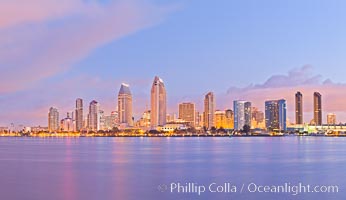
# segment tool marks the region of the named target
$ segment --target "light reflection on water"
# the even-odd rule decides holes
[[[346,177],[345,173],[346,155],[346,138],[292,137],[284,138],[0,138],[0,199],[58,200],[81,199],[85,200],[138,199],[246,199],[346,199]],[[237,185],[246,184],[253,182],[260,184],[277,184],[302,182],[309,184],[340,185],[340,194],[306,194],[298,196],[293,196],[285,194],[223,194],[213,194],[207,193],[200,196],[193,194],[171,194],[167,192],[160,193],[157,189],[158,184],[169,184],[173,182],[190,182],[206,185],[214,182],[219,183],[230,182]]]

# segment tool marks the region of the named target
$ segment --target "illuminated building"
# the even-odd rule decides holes
[[[305,123],[303,121],[303,96],[301,92],[297,92],[295,96],[295,109],[296,123],[297,125]]]
[[[151,127],[150,121],[152,120],[150,120],[151,116],[151,112],[150,110],[146,110],[143,114],[141,118],[137,121],[136,126],[136,127],[140,127],[146,129]]]
[[[195,108],[195,104],[193,103],[182,103],[180,104],[179,105],[179,118],[183,120],[189,124],[187,125],[194,127],[195,125],[195,121],[196,117],[195,116],[196,113]]]
[[[316,92],[314,94],[314,125],[322,125],[322,97],[320,93]]]
[[[203,113],[201,113],[197,111],[196,110],[195,117],[196,117],[195,122],[195,127],[201,128],[202,127],[203,127],[204,120],[203,119]]]
[[[225,111],[222,111],[219,110],[215,111],[215,128],[219,129],[221,128],[225,128],[226,124],[226,115]]]
[[[210,92],[205,96],[204,103],[204,126],[206,129],[210,129],[215,126],[214,122],[215,106],[215,101],[214,94],[211,92]]]
[[[171,113],[173,114],[167,114],[166,117],[166,123],[172,123],[176,121],[177,119],[177,117],[175,113]]]
[[[130,90],[129,85],[123,83],[119,91],[118,98],[118,104],[119,122],[121,124],[125,124],[125,126],[133,126],[132,104],[132,95]]]
[[[251,127],[251,102],[250,102],[239,100],[235,101],[234,102],[234,129],[237,130],[242,130],[245,125],[247,125]]]
[[[232,110],[230,109],[229,109],[225,111],[225,115],[226,119],[225,117],[226,122],[224,128],[227,129],[234,129],[234,114]]]
[[[151,129],[155,129],[159,126],[164,126],[166,123],[166,111],[167,107],[166,96],[166,90],[162,79],[156,76],[153,83],[151,90]]]
[[[94,101],[91,101],[89,106],[88,123],[88,129],[92,131],[96,131],[100,130],[100,122],[99,103],[97,101],[93,100]]]
[[[282,99],[280,100],[276,100],[266,101],[265,104],[265,116],[266,126],[267,130],[274,131],[286,131],[287,129],[286,122],[287,124],[286,111],[286,100]]]
[[[61,131],[70,132],[74,131],[74,127],[72,118],[70,117],[70,113],[67,113],[67,117],[61,120],[60,127],[60,129]]]
[[[79,97],[76,101],[75,119],[76,126],[76,130],[79,131],[82,129],[83,129],[83,100],[80,98]]]
[[[52,106],[49,110],[48,117],[48,128],[49,132],[55,132],[59,130],[59,113],[57,109],[58,108],[54,108]]]
[[[327,124],[330,125],[336,125],[336,114],[333,113],[329,113],[327,116]]]

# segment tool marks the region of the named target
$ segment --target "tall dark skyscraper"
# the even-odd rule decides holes
[[[317,125],[322,125],[322,97],[320,93],[319,92],[315,92],[314,95],[314,124]]]
[[[265,104],[265,116],[266,126],[267,130],[273,131],[277,130],[278,131],[285,131],[287,130],[286,121],[286,100],[280,99],[282,100],[278,100],[266,101]]]
[[[214,117],[215,111],[215,100],[213,92],[209,92],[209,93],[205,95],[204,102],[204,126],[208,129],[210,129],[215,126],[215,121]]]
[[[295,96],[295,110],[296,124],[301,124],[305,123],[303,121],[303,96],[301,92],[297,92]]]
[[[83,100],[80,98],[79,97],[76,101],[76,108],[75,112],[76,124],[76,130],[79,131],[83,128]]]

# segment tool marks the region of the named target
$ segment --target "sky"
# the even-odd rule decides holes
[[[177,113],[179,102],[194,101],[198,110],[202,112],[203,96],[211,90],[216,94],[216,109],[225,109],[232,108],[232,101],[238,99],[250,100],[253,105],[263,110],[265,100],[284,98],[287,100],[288,118],[294,122],[294,96],[297,91],[302,91],[304,98],[304,121],[309,122],[312,118],[312,101],[313,91],[322,93],[323,118],[325,122],[327,113],[337,113],[337,122],[346,122],[346,77],[346,36],[346,1],[338,0],[329,1],[319,0],[289,0],[285,1],[269,0],[226,0],[210,1],[188,0],[13,0],[0,0],[0,68],[1,72],[0,87],[0,126],[7,126],[11,123],[19,124],[47,126],[47,114],[50,107],[58,107],[62,119],[67,113],[73,111],[76,98],[83,98],[85,111],[90,100],[97,100],[106,114],[116,109],[117,95],[122,82],[130,84],[134,103],[134,115],[137,120],[146,108],[150,106],[150,90],[154,77],[159,76],[164,80],[167,91],[169,113]]]

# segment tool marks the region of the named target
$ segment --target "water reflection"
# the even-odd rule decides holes
[[[209,199],[256,199],[260,198],[275,199],[342,199],[346,197],[345,192],[346,178],[344,171],[346,160],[345,138],[336,138],[290,137],[286,138],[139,138],[4,138],[0,138],[0,199],[23,199],[36,200],[55,199],[59,200],[80,199],[86,200],[103,199]],[[340,194],[307,194],[296,197],[289,196],[282,194],[262,194],[258,196],[251,194],[206,194],[202,196],[174,194],[158,191],[157,186],[161,184],[168,184],[172,182],[179,182],[184,183],[191,182],[202,184],[230,182],[237,184],[255,182],[261,184],[275,184],[303,182],[310,184],[325,184],[340,185]]]

